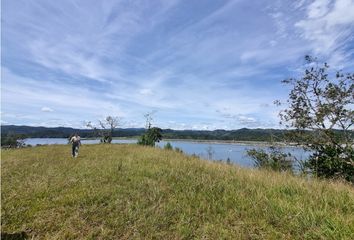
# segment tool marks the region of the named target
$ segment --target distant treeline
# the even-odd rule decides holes
[[[246,141],[272,141],[270,140],[278,141],[282,141],[284,136],[284,130],[268,129],[251,129],[243,128],[236,130],[216,130],[212,131],[202,130],[175,130],[167,129],[163,130],[163,137],[171,139],[187,139],[208,140],[223,140]]]
[[[23,126],[9,125],[2,125],[1,128],[1,135],[4,136],[11,134],[18,135],[23,135],[29,138],[67,138],[73,134],[77,133],[83,138],[90,138],[97,137],[96,132],[91,129],[77,129],[65,127],[55,127],[53,128],[41,127]],[[129,128],[125,129],[116,129],[113,133],[113,137],[131,137],[140,136],[144,132],[144,128]]]
[[[181,130],[163,129],[162,134],[163,138],[168,139],[184,139],[207,140],[223,140],[246,141],[282,141],[285,134],[290,130],[268,129],[251,129],[244,128],[236,130],[216,130],[212,131],[202,130]],[[49,128],[45,127],[18,126],[12,125],[3,125],[1,128],[1,133],[2,137],[10,135],[20,135],[29,138],[67,138],[71,135],[76,132],[83,138],[92,138],[97,137],[92,129],[78,129],[62,127]],[[136,137],[140,136],[145,132],[145,128],[125,128],[127,129],[118,128],[113,131],[113,137]],[[353,131],[351,136],[354,136]]]

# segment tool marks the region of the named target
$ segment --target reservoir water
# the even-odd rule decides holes
[[[253,167],[254,165],[253,160],[247,156],[247,150],[252,148],[259,149],[266,149],[267,147],[263,145],[252,143],[247,144],[245,143],[233,143],[211,142],[204,142],[180,140],[165,140],[156,144],[157,147],[163,148],[168,141],[171,144],[173,148],[179,148],[185,153],[190,155],[194,154],[204,159],[219,161],[227,161],[229,158],[231,163],[237,164],[243,167]],[[68,140],[65,138],[29,138],[24,140],[25,144],[35,146],[37,145],[68,144]],[[282,151],[289,152],[299,160],[305,160],[308,156],[310,154],[303,149],[298,147],[282,147]],[[111,143],[122,144],[137,144],[137,139],[114,139]],[[99,143],[99,139],[83,139],[81,144],[95,144]],[[68,148],[68,152],[70,153],[70,148]]]

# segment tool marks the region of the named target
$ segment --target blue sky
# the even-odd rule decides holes
[[[121,127],[144,127],[144,113],[154,112],[154,125],[164,128],[183,129],[236,129],[244,127],[253,128],[277,128],[279,120],[277,116],[279,109],[273,106],[273,101],[286,99],[288,89],[279,82],[285,78],[299,75],[304,55],[311,54],[327,61],[336,69],[354,69],[354,0],[276,1],[222,0],[124,0],[63,0],[59,1],[41,0],[2,0],[1,83],[1,124],[43,126],[66,126],[83,128],[86,120],[94,122],[109,115],[122,117]]]

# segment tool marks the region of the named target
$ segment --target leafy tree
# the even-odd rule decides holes
[[[280,148],[274,146],[270,146],[272,147],[269,147],[269,152],[266,151],[262,149],[258,150],[259,149],[253,149],[247,150],[247,154],[254,160],[255,166],[255,167],[275,170],[276,171],[290,171],[291,173],[293,166],[293,159],[290,153],[286,153],[282,152]]]
[[[20,134],[8,133],[8,134],[1,136],[1,146],[4,147],[12,148],[21,147],[25,146],[23,139],[26,137],[22,134]]]
[[[101,120],[99,120],[99,127],[95,126],[90,122],[87,123],[86,126],[94,130],[94,135],[95,135],[100,137],[100,141],[103,143],[111,143],[113,135],[115,129],[120,125],[121,119],[118,117],[107,116],[103,121]]]
[[[162,129],[157,127],[152,127],[152,123],[153,117],[152,119],[153,112],[152,112],[144,115],[146,119],[146,132],[142,135],[138,141],[138,144],[141,145],[151,146],[155,146],[155,143],[160,141],[162,138]]]
[[[288,128],[294,129],[288,137],[291,141],[299,144],[312,152],[308,162],[308,166],[316,176],[329,178],[338,177],[354,182],[353,124],[354,114],[353,108],[354,100],[354,73],[342,73],[341,71],[333,72],[327,63],[320,63],[315,59],[306,55],[306,69],[302,78],[289,78],[282,82],[292,87],[287,102],[287,107],[280,112],[281,123]],[[281,104],[278,100],[276,103]]]
[[[147,130],[141,137],[138,142],[139,145],[154,146],[155,146],[155,143],[160,141],[162,138],[162,134],[161,136],[162,129],[161,129],[157,127],[153,127],[148,129]]]

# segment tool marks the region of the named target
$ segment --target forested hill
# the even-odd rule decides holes
[[[9,134],[24,135],[25,137],[38,138],[65,138],[75,133],[79,133],[80,136],[84,138],[93,137],[97,137],[92,129],[78,129],[66,127],[55,127],[51,128],[45,127],[20,126],[13,125],[1,125],[1,135],[4,136]],[[114,132],[114,136],[119,137],[117,136],[124,137],[129,137],[138,136],[142,134],[144,130],[143,128],[129,128],[125,129],[116,129]]]
[[[272,135],[276,140],[281,140],[284,132],[282,130],[266,129],[251,129],[243,128],[236,130],[216,130],[212,131],[200,130],[181,130],[163,129],[163,138],[174,139],[186,139],[209,140],[224,140],[247,141],[269,141]],[[17,126],[13,125],[3,125],[1,128],[1,135],[5,136],[9,134],[24,135],[24,137],[41,138],[50,138],[69,137],[72,133],[78,132],[82,138],[91,137],[95,137],[93,130],[87,129],[78,129],[63,127],[48,128],[46,127]],[[122,129],[115,129],[113,136],[116,137],[134,137],[142,135],[146,131],[142,128],[130,128]]]
[[[280,141],[283,139],[284,131],[275,129],[251,129],[244,128],[236,130],[216,130],[212,131],[202,130],[175,130],[167,129],[163,130],[163,135],[165,138],[176,139],[187,139],[208,140],[224,140],[247,141],[270,141],[272,137],[275,141]]]

